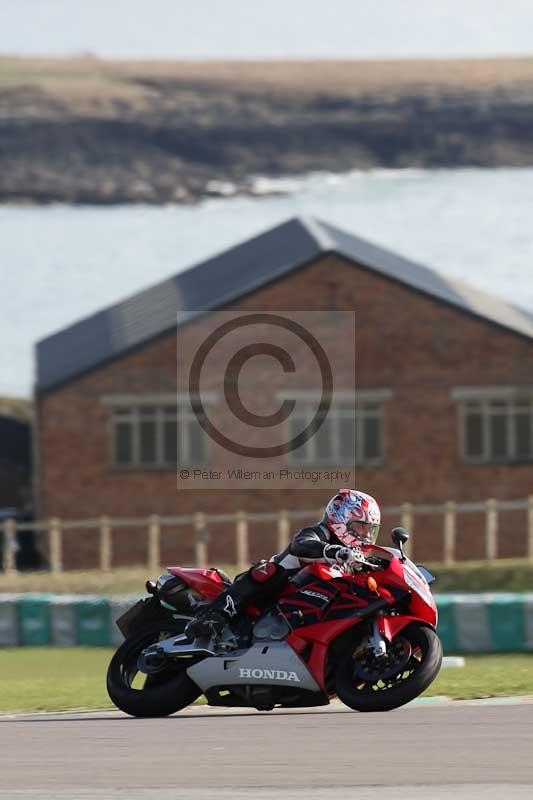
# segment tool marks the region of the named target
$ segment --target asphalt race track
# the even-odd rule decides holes
[[[264,800],[272,798],[323,800],[327,798],[437,800],[523,800],[533,798],[533,700],[517,702],[481,703],[444,703],[417,705],[384,714],[358,714],[340,709],[264,713],[193,709],[167,719],[137,720],[116,712],[0,717],[0,797],[4,800],[24,798],[34,800],[59,800],[123,798],[130,800]]]

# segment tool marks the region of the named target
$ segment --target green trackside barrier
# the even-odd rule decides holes
[[[111,610],[110,601],[106,598],[92,598],[90,599],[78,599],[75,603],[75,614],[76,640],[79,645],[94,646],[108,646],[112,644],[111,629]]]
[[[438,599],[438,612],[439,616],[437,630],[440,639],[445,653],[454,653],[458,651],[458,645],[456,632],[455,615],[455,605],[452,598],[445,595],[440,595]]]
[[[435,596],[439,610],[438,632],[443,644],[444,652],[472,653],[485,652],[533,652],[533,593],[485,593],[481,594],[451,593]]]
[[[504,596],[488,599],[487,610],[489,626],[491,631],[491,641],[498,652],[523,650],[525,638],[525,616],[523,612],[523,602],[514,595]]]
[[[122,636],[113,621],[136,601],[136,597],[63,596],[33,594],[9,595],[0,595],[0,646],[56,644],[54,645],[119,646]],[[439,611],[438,633],[442,641],[445,654],[459,653],[506,652],[533,652],[533,592],[517,594],[491,593],[478,594],[456,593],[435,595]]]
[[[19,596],[17,603],[19,634],[19,640],[22,645],[34,646],[47,645],[50,640],[50,606],[49,595],[41,594],[29,594]]]
[[[4,646],[9,647],[20,645],[19,636],[18,611],[18,595],[7,593],[0,594],[0,647]]]

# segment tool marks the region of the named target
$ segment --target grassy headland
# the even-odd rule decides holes
[[[316,170],[345,171],[354,168],[456,166],[524,166],[533,164],[533,59],[265,62],[161,62],[108,61],[92,58],[60,59],[0,58],[0,201],[107,203],[130,202],[190,202],[208,195],[254,192],[254,176],[296,175]]]

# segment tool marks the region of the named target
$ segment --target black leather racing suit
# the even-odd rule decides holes
[[[329,529],[323,522],[314,526],[306,527],[296,533],[288,547],[285,550],[271,558],[272,561],[287,570],[298,570],[308,561],[324,559],[323,551],[327,544],[343,545],[340,541]]]
[[[209,625],[224,625],[239,613],[243,606],[254,604],[264,605],[281,592],[292,576],[308,562],[316,560],[324,560],[324,549],[326,545],[343,545],[324,523],[313,526],[306,527],[297,532],[285,550],[275,555],[268,561],[262,561],[254,565],[247,571],[238,576],[235,581],[208,606],[204,608],[186,628],[186,633],[195,636],[205,632]]]

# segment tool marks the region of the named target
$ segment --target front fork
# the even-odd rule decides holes
[[[378,658],[385,656],[387,653],[387,644],[385,638],[380,631],[379,617],[376,617],[372,624],[372,632],[369,638],[369,645],[375,657]]]

